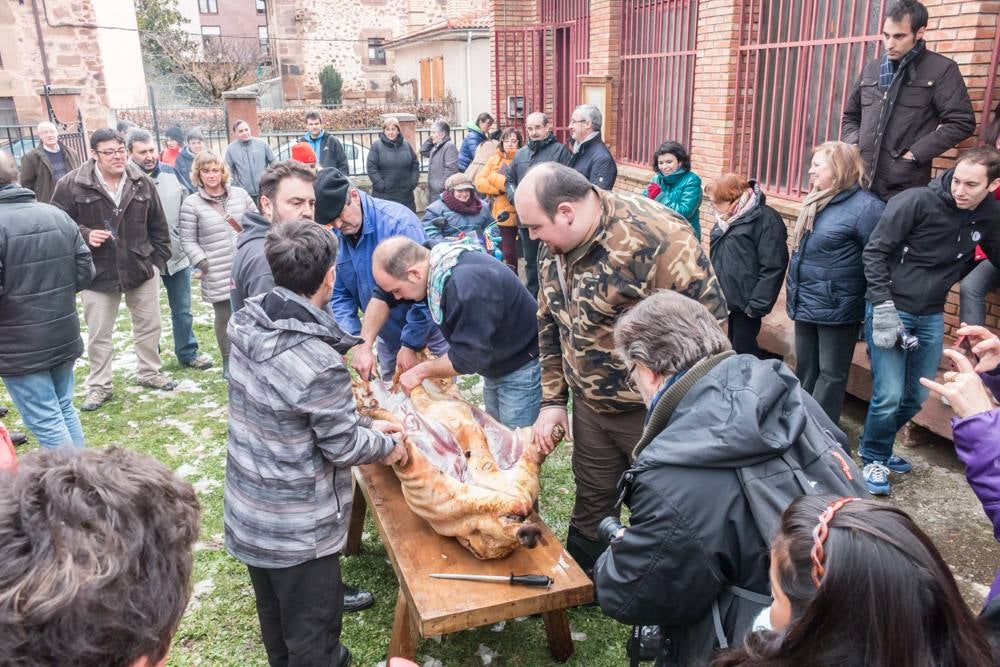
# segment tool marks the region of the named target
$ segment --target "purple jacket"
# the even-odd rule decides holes
[[[993,524],[995,538],[1000,542],[1000,407],[965,418],[952,418],[953,437],[957,454],[965,466],[967,480],[982,504],[985,512]],[[991,372],[980,375],[985,385],[1000,399],[1000,367]],[[986,600],[987,604],[1000,593],[1000,571],[998,571]]]

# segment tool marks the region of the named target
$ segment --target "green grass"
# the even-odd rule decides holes
[[[161,345],[166,374],[183,381],[178,391],[163,393],[136,386],[128,313],[122,306],[116,328],[115,398],[98,411],[80,414],[89,446],[102,447],[115,444],[146,453],[165,463],[195,485],[203,510],[200,540],[196,548],[192,600],[174,640],[168,666],[267,666],[246,568],[227,553],[222,545],[223,526],[222,501],[227,431],[226,388],[212,328],[211,308],[200,301],[196,284],[193,293],[196,335],[203,351],[212,354],[217,365],[206,372],[179,367],[173,354],[168,308],[161,290],[164,333]],[[374,666],[385,660],[398,584],[369,515],[364,533],[363,554],[342,559],[344,580],[372,591],[378,603],[371,609],[344,617],[342,640],[353,652],[356,666]],[[505,622],[504,626],[484,627],[419,642],[417,655],[421,665],[433,658],[446,667],[484,665],[481,653],[494,654],[490,665],[529,666],[554,664],[547,652],[544,628],[539,617]],[[593,667],[625,664],[624,645],[628,629],[602,615],[599,609],[592,607],[569,610],[576,654],[565,664]],[[570,466],[571,447],[563,444],[543,466],[540,503],[543,517],[560,539],[565,537],[573,501],[573,478]],[[477,378],[463,378],[459,386],[470,399],[482,403]],[[82,399],[88,366],[85,356],[76,368],[78,405]],[[13,408],[6,422],[9,428],[23,428]],[[11,405],[0,385],[0,404]],[[22,454],[36,446],[33,442],[20,449]]]

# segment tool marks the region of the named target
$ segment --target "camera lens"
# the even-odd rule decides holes
[[[609,516],[602,520],[598,527],[598,537],[608,544],[613,540],[616,534],[623,526],[617,517]]]

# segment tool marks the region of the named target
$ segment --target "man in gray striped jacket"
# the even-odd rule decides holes
[[[335,236],[309,220],[273,226],[266,236],[265,252],[276,287],[268,293],[249,299],[230,321],[228,332],[232,342],[229,403],[229,437],[224,498],[225,542],[228,552],[248,566],[269,663],[273,666],[293,664],[343,667],[351,663],[351,653],[339,642],[343,600],[339,555],[345,542],[352,501],[351,466],[374,462],[407,464],[399,426],[356,415],[349,372],[341,355],[361,340],[339,330],[330,308],[338,243]]]

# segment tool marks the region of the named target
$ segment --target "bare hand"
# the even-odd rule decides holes
[[[405,347],[401,347],[396,358],[396,368],[398,372],[405,372],[417,365],[420,361],[415,350]]]
[[[398,381],[398,385],[408,397],[413,389],[420,385],[423,379],[422,375],[419,371],[419,367],[414,367],[399,376]]]
[[[902,159],[910,161],[916,161],[916,160],[912,152],[908,151],[902,156]]]
[[[532,442],[546,455],[552,452],[559,443],[553,436],[553,429],[558,426],[562,428],[564,434],[569,434],[570,430],[566,408],[561,406],[549,406],[542,409],[532,429]]]
[[[977,373],[990,372],[1000,366],[1000,338],[984,327],[963,324],[956,332],[960,336],[966,336],[971,346],[971,351],[980,359],[974,369]]]
[[[92,230],[88,236],[88,244],[92,247],[100,247],[104,242],[110,238],[113,238],[113,234],[107,230]]]
[[[408,456],[406,447],[401,440],[396,442],[392,451],[381,460],[381,463],[388,466],[397,465],[402,468],[406,466],[408,462]]]
[[[989,411],[994,408],[994,402],[990,394],[974,370],[970,361],[960,352],[950,349],[945,349],[944,354],[952,363],[956,370],[943,373],[944,385],[925,378],[920,379],[921,384],[937,394],[943,396],[948,400],[957,416],[963,418]]]
[[[401,425],[397,423],[384,420],[373,420],[371,428],[387,435],[395,434],[406,435]]]
[[[353,348],[351,361],[353,367],[361,379],[366,382],[372,377],[372,373],[375,363],[375,359],[372,353],[371,345],[365,341]]]

